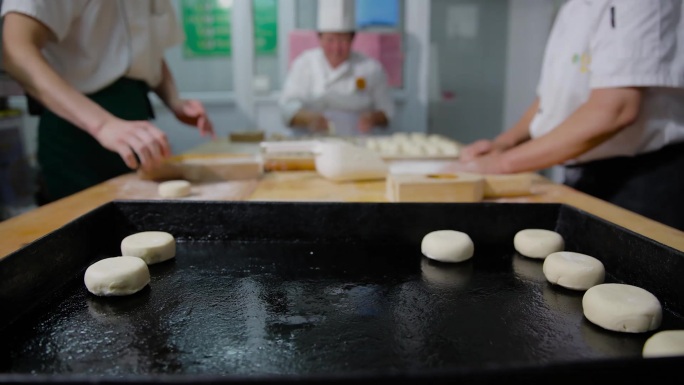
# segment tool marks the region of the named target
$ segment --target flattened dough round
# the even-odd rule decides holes
[[[171,180],[169,181],[161,182],[158,187],[158,193],[161,197],[166,198],[174,198],[185,197],[191,194],[191,183],[185,180]]]
[[[469,235],[463,232],[452,230],[438,230],[429,233],[423,237],[421,244],[421,251],[427,257],[438,261],[454,263],[461,262],[470,259],[474,253],[474,245]]]
[[[521,254],[527,257],[539,259],[545,259],[549,254],[564,250],[564,239],[560,234],[554,231],[542,229],[525,229],[518,231],[514,237],[514,248]]]
[[[641,333],[657,329],[660,325],[662,320],[662,308],[658,299],[651,293],[639,287],[623,284],[609,283],[611,284],[600,284],[592,287],[585,292],[582,301],[583,312],[586,318],[593,323],[605,329],[621,332],[632,333]]]
[[[684,356],[684,330],[666,330],[654,334],[644,343],[642,354],[644,358],[679,356]]]
[[[553,284],[556,284],[569,289],[582,291],[604,282],[605,276],[605,269],[603,263],[597,259],[588,255],[574,252],[564,251],[550,253],[543,262],[543,272],[547,280]]]
[[[149,265],[162,262],[170,259],[174,257],[176,252],[176,244],[175,239],[170,233],[158,231],[147,231],[133,234],[124,238],[121,243],[121,249],[122,255],[136,257],[140,258]]]
[[[119,256],[117,257],[105,258],[91,265],[86,269],[84,277],[84,282],[88,290],[93,294],[99,296],[123,296],[133,294],[143,289],[150,281],[150,274],[147,264],[139,258],[130,256]]]

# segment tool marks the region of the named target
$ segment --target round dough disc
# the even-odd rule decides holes
[[[593,323],[605,329],[621,332],[634,333],[641,333],[656,329],[660,326],[662,319],[662,308],[658,299],[651,293],[641,288],[631,285],[611,283],[612,284],[600,284],[592,287],[585,292],[582,301],[583,312],[586,318]]]
[[[564,251],[560,251],[548,255],[544,261],[543,266],[543,272],[547,280],[550,282],[572,290],[586,290],[596,285],[603,283],[605,278],[605,269],[603,263],[597,259],[588,255],[574,252]]]
[[[106,258],[89,266],[85,271],[84,280],[85,285],[92,294],[100,296],[121,296],[133,294],[143,289],[150,281],[150,274],[147,264],[139,258],[130,256],[120,256],[116,257]]]
[[[684,330],[669,330],[656,333],[649,338],[644,344],[642,354],[644,358],[679,356],[684,356]]]
[[[166,232],[156,231],[147,231],[130,235],[124,238],[121,243],[121,249],[122,255],[137,257],[142,259],[149,265],[162,262],[170,259],[174,257],[176,252],[176,247],[175,238],[170,234]]]
[[[459,231],[451,230],[437,230],[429,233],[423,237],[421,245],[421,251],[427,257],[438,261],[455,263],[464,261],[470,259],[474,253],[474,244],[468,234]]]
[[[166,198],[174,198],[185,197],[191,194],[191,185],[189,181],[183,180],[172,180],[160,183],[158,187],[158,193],[161,197]]]
[[[539,259],[545,259],[549,254],[564,250],[564,239],[560,234],[554,231],[542,229],[525,229],[516,233],[514,237],[514,247],[517,252],[527,257]]]

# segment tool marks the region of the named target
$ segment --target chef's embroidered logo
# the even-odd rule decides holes
[[[572,63],[575,64],[579,64],[580,66],[580,71],[581,73],[585,73],[589,72],[589,66],[591,63],[591,55],[587,53],[583,53],[582,55],[577,54],[573,55],[572,59]]]
[[[356,78],[356,89],[360,91],[362,91],[366,89],[366,81],[364,77],[360,77]]]

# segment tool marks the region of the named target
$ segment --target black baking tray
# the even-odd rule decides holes
[[[591,324],[582,314],[582,293],[553,286],[544,279],[541,262],[517,255],[512,244],[515,233],[524,228],[547,228],[563,234],[567,250],[593,255],[605,264],[608,281],[640,286],[658,296],[665,313],[660,330],[684,329],[684,253],[577,209],[559,204],[489,203],[385,203],[113,201],[92,211],[0,260],[0,383],[124,383],[411,382],[505,383],[523,381],[558,383],[640,383],[652,381],[654,376],[680,373],[684,357],[642,359],[642,345],[654,332],[634,334],[611,332]],[[120,255],[120,242],[128,234],[151,230],[168,231],[177,238],[176,258],[150,267],[151,284],[141,292],[126,297],[102,298],[88,293],[83,283],[84,269],[99,259]],[[419,246],[424,235],[440,228],[468,232],[476,246],[473,259],[457,264],[436,263],[422,256]]]

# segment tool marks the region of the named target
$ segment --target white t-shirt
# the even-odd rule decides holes
[[[539,109],[530,126],[530,133],[533,138],[544,135],[558,126],[589,98],[592,89],[615,87],[646,87],[639,119],[607,141],[567,164],[572,164],[618,156],[630,156],[659,149],[668,144],[684,141],[684,7],[681,0],[568,0],[560,10],[548,40],[538,89]]]
[[[49,41],[43,50],[46,59],[60,76],[82,93],[92,93],[105,87],[124,76],[144,81],[152,87],[158,85],[161,80],[161,63],[166,49],[182,42],[184,37],[178,23],[172,3],[167,0],[3,0],[1,13],[16,12],[30,16],[39,21],[53,32],[57,41]]]
[[[292,63],[290,71],[285,82],[279,102],[284,124],[288,124],[296,113],[303,108],[313,111],[320,112],[331,110],[359,113],[364,111],[377,110],[383,111],[389,120],[394,115],[394,106],[386,75],[380,63],[373,59],[356,52],[352,52],[350,58],[335,69],[331,68],[321,48],[316,48],[303,52]]]

